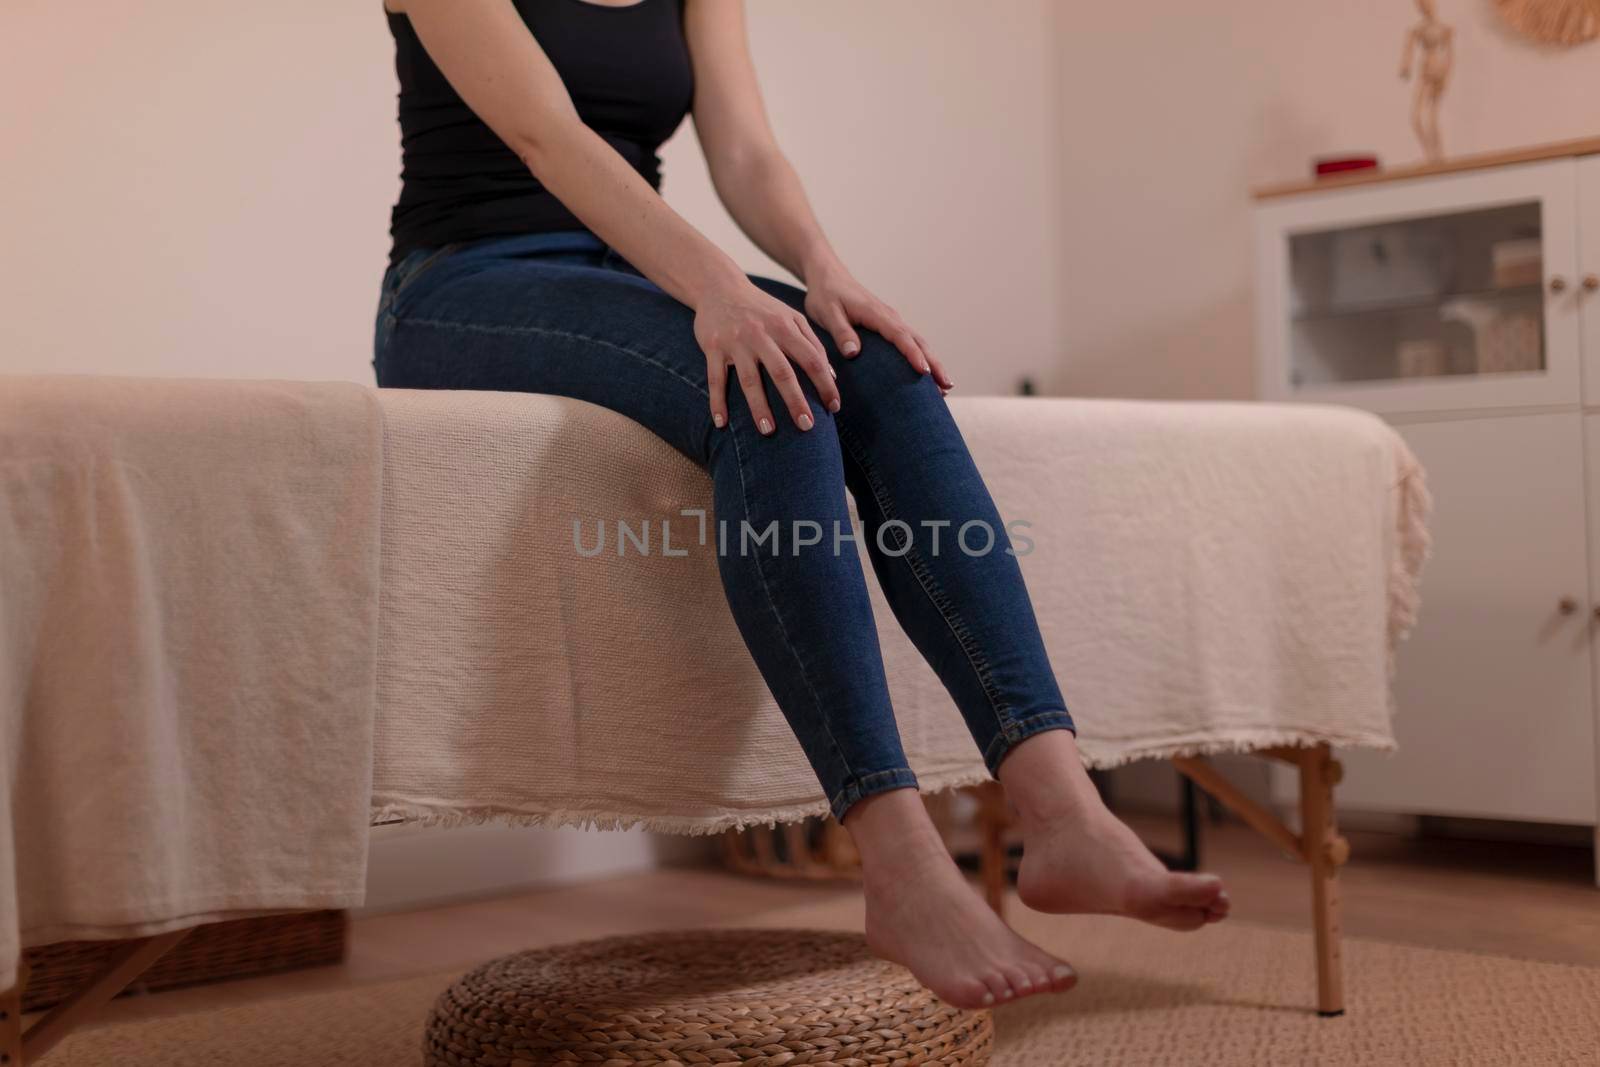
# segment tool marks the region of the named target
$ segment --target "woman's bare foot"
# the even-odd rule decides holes
[[[902,965],[945,1002],[961,1008],[976,1009],[1012,1002],[1035,993],[1066,991],[1077,982],[1072,967],[1017,935],[984,903],[955,866],[914,790],[898,790],[863,799],[845,818],[862,854],[866,899],[866,935],[873,953]]]
[[[1050,913],[1094,913],[1123,915],[1177,930],[1192,930],[1227,917],[1230,901],[1217,875],[1169,872],[1128,827],[1107,810],[1083,768],[1071,732],[1057,730],[1038,734],[1019,744],[1001,765],[1001,779],[1022,820],[1024,852],[1018,878],[1018,896],[1029,908]]]
[[[1018,877],[1018,896],[1029,908],[1048,913],[1096,913],[1124,915],[1178,930],[1192,930],[1227,917],[1230,902],[1217,875],[1169,872],[1128,827],[1102,808],[1101,812],[1053,820],[1024,830],[1024,854]]]

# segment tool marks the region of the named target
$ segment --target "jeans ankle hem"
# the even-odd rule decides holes
[[[1048,730],[1065,729],[1076,735],[1076,727],[1069,713],[1064,710],[1051,710],[1007,723],[1003,733],[997,734],[984,753],[985,763],[991,775],[997,778],[1000,765],[1004,759],[1016,745],[1037,734]]]
[[[854,776],[845,782],[844,786],[828,800],[834,818],[842,823],[845,814],[854,804],[867,797],[879,793],[904,788],[918,788],[918,783],[915,774],[907,767],[898,767]]]

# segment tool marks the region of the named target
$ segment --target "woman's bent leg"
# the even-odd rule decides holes
[[[834,551],[833,532],[849,530],[842,461],[832,415],[811,395],[814,429],[804,432],[785,419],[770,437],[757,432],[741,390],[730,389],[728,428],[713,427],[707,398],[705,360],[693,336],[691,311],[636,274],[576,258],[533,255],[524,239],[475,243],[438,259],[392,296],[390,322],[380,321],[376,366],[381,386],[525,391],[569,396],[600,404],[638,421],[712,474],[719,570],[735,622],[771,692],[789,720],[838,817],[864,796],[917,785],[896,731],[864,575],[853,545]],[[783,410],[768,381],[774,410]]]
[[[832,544],[833,525],[849,533],[844,494],[845,471],[833,417],[811,396],[814,429],[804,433],[786,419],[770,438],[757,433],[739,389],[729,389],[730,428],[713,428],[706,396],[704,359],[693,339],[691,312],[638,276],[608,268],[591,238],[588,256],[569,247],[559,263],[533,253],[542,242],[529,239],[471,244],[436,260],[421,255],[404,264],[380,301],[375,365],[380,386],[532,391],[571,396],[610,407],[642,423],[712,473],[717,519],[729,529],[729,549],[718,554],[724,587],[740,632],[862,855],[866,877],[869,938],[879,952],[903,964],[946,1001],[967,1008],[1071,986],[1071,968],[1011,932],[964,881],[923,809],[894,726],[869,600],[854,543]],[[792,522],[805,523],[807,541],[820,526],[825,541],[792,552]],[[775,522],[785,550],[777,555],[739,539],[765,537]],[[769,381],[769,402],[783,410]]]
[[[946,404],[931,377],[919,374],[897,350],[874,331],[861,330],[862,351],[855,359],[840,360],[830,338],[824,342],[837,364],[841,409],[836,416],[848,483],[863,522],[863,539],[877,577],[896,618],[951,694],[992,774],[1018,742],[1046,730],[1074,729],[1051,666],[1008,532]],[[757,283],[798,308],[804,303],[801,290],[762,279]]]
[[[841,408],[836,417],[850,487],[857,503],[872,564],[897,619],[952,695],[986,761],[1022,817],[1026,853],[1017,885],[1025,902],[1040,911],[1121,913],[1178,929],[1191,929],[1225,916],[1229,904],[1216,877],[1169,873],[1129,829],[1107,810],[1081,764],[1071,718],[1056,682],[1006,528],[932,377],[918,374],[898,350],[873,331],[861,330],[862,353],[837,363]],[[802,291],[774,282],[759,283],[796,307],[803,307]]]

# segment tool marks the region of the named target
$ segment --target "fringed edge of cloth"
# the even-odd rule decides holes
[[[503,804],[463,804],[456,801],[374,794],[371,822],[444,827],[492,823],[553,829],[623,830],[636,829],[658,833],[697,836],[761,826],[772,827],[830,814],[826,799],[761,809],[690,815],[568,808],[556,810],[527,808]],[[1301,729],[1252,729],[1217,735],[1160,739],[1146,743],[1098,745],[1085,740],[1085,764],[1096,769],[1108,769],[1138,760],[1251,752],[1266,748],[1310,746],[1325,743],[1338,747],[1357,747],[1389,753],[1397,747],[1391,736],[1331,732],[1326,734]],[[932,794],[989,782],[991,777],[975,756],[975,768],[918,776],[921,793]]]
[[[1396,463],[1396,542],[1391,556],[1388,578],[1388,606],[1387,677],[1392,684],[1396,676],[1399,645],[1409,637],[1417,623],[1420,609],[1420,577],[1432,551],[1432,539],[1429,529],[1434,503],[1427,485],[1425,469],[1403,441],[1397,440],[1395,455]],[[1391,685],[1389,710],[1391,717],[1397,710]]]

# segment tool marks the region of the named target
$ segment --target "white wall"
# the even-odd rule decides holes
[[[370,380],[370,325],[384,253],[387,206],[395,191],[396,145],[389,53],[379,3],[332,4],[301,0],[256,4],[171,0],[150,4],[64,4],[46,0],[8,0],[0,17],[0,92],[7,101],[0,144],[7,250],[0,262],[0,371],[62,371],[161,375]]]
[[[188,0],[118,5],[5,0],[0,21],[0,160],[6,253],[0,260],[0,370],[370,380],[371,319],[387,246],[387,212],[397,189],[398,151],[391,47],[377,0],[355,5],[296,0],[251,5]],[[964,391],[1010,391],[1019,374],[1044,374],[1058,356],[1054,59],[1049,0],[977,6],[957,0],[815,0],[806,4],[751,0],[752,40],[774,122],[813,193],[819,213],[856,272],[929,335]],[[754,269],[767,267],[716,205],[688,129],[666,151],[666,197]]]
[[[1415,11],[1406,0],[1217,0],[1212,3],[1080,4],[1051,0],[982,5],[953,0],[750,0],[752,41],[775,123],[846,260],[930,336],[966,392],[1007,392],[1027,372],[1057,391],[1094,395],[1239,396],[1250,395],[1248,187],[1304,173],[1311,154],[1367,147],[1398,163],[1418,155],[1406,125],[1410,90],[1396,78],[1401,38]],[[398,167],[390,47],[377,4],[226,4],[173,0],[151,5],[90,5],[8,0],[0,9],[0,299],[0,370],[369,379],[370,319]],[[1447,150],[1474,151],[1600,133],[1600,44],[1553,53],[1500,33],[1489,0],[1441,0],[1442,14],[1458,28],[1458,69],[1443,108]],[[715,205],[687,129],[665,152],[667,198],[756,269],[766,266]]]
[[[1311,156],[1369,149],[1390,165],[1417,162],[1421,154],[1408,127],[1412,87],[1397,78],[1404,31],[1417,17],[1410,0],[1213,0],[1209,3],[1059,4],[1057,30],[1063,147],[1063,359],[1050,385],[1071,394],[1233,398],[1254,395],[1248,188],[1266,181],[1309,176]],[[1562,52],[1534,48],[1500,32],[1490,0],[1440,0],[1441,16],[1457,28],[1457,66],[1441,112],[1446,153],[1463,154],[1600,134],[1600,43]]]
[[[778,139],[798,168],[828,235],[860,279],[901,311],[940,353],[961,393],[1011,393],[1022,376],[1048,377],[1061,356],[1060,175],[1053,25],[1058,0],[1009,0],[995,5],[956,0],[749,0],[751,43]],[[739,235],[715,201],[690,130],[664,152],[666,198],[751,267],[776,270]]]
[[[375,828],[369,853],[367,898],[358,914],[375,914],[505,893],[533,885],[575,882],[703,860],[715,853],[715,839],[704,837],[669,837],[636,830],[617,832],[536,829],[489,824],[441,828],[397,825]]]

